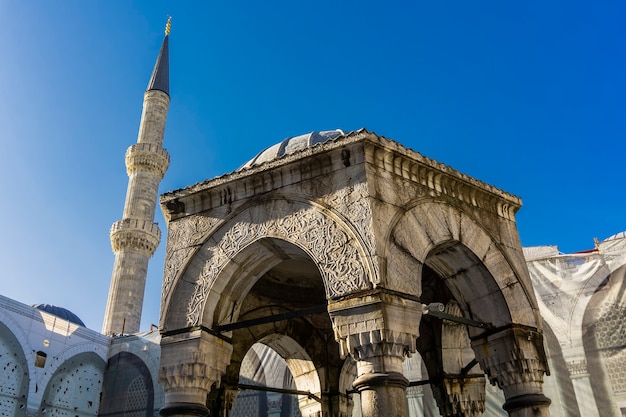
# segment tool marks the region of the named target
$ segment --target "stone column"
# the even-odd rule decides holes
[[[468,334],[466,325],[450,320],[443,320],[441,326],[441,356],[443,375],[442,381],[436,384],[438,389],[433,388],[433,393],[443,417],[481,417],[485,410],[485,388],[486,382],[483,372],[478,367]],[[455,317],[463,317],[459,304],[452,299],[445,305],[445,313]]]
[[[423,394],[423,387],[419,386],[411,386],[407,388],[406,392],[408,407],[408,413],[409,417],[420,417],[424,415]]]
[[[236,385],[234,386],[222,378],[221,382],[222,386],[218,389],[211,390],[208,397],[207,406],[209,409],[209,415],[212,417],[229,417],[235,404],[236,399],[239,391]]]
[[[598,409],[590,382],[590,376],[587,367],[587,362],[584,358],[582,359],[572,360],[567,362],[567,366],[579,407],[582,415],[586,417],[600,417]]]
[[[419,325],[422,309],[420,302],[409,296],[380,289],[360,294],[329,304],[329,310],[335,332],[335,336],[341,347],[343,356],[352,354],[357,366],[357,378],[352,385],[361,393],[362,417],[408,417],[405,395],[405,389],[408,385],[408,379],[402,374],[402,364],[405,357],[415,352],[415,344],[419,331]]]
[[[208,416],[209,411],[206,405],[207,401],[207,396],[213,385],[219,385],[222,377],[229,363],[232,352],[232,345],[223,339],[200,330],[194,330],[180,334],[168,336],[164,335],[161,341],[161,360],[159,376],[159,380],[165,391],[164,405],[160,411],[161,416],[191,417]]]
[[[504,392],[506,401],[503,407],[511,417],[548,417],[550,401],[543,393],[542,387],[543,381],[543,375],[549,372],[543,346],[543,335],[536,329],[520,325],[514,325],[510,327],[473,340],[472,345],[478,360],[492,384],[497,384]]]

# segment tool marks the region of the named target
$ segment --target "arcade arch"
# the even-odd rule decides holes
[[[585,369],[588,373],[593,392],[588,394],[594,396],[600,415],[617,416],[626,412],[626,370],[624,366],[626,362],[626,353],[623,348],[626,343],[626,292],[623,283],[626,277],[626,264],[617,267],[597,285],[586,307],[581,325],[582,337],[586,357]]]
[[[40,412],[52,415],[65,415],[70,414],[80,416],[90,416],[97,413],[100,399],[100,388],[103,380],[105,364],[101,357],[92,352],[82,352],[71,357],[58,366],[48,382],[43,395]]]
[[[153,415],[155,396],[153,379],[149,368],[141,357],[129,352],[123,351],[114,355],[108,360],[106,376],[103,380],[101,413],[108,416],[119,416],[148,417]]]
[[[12,417],[13,416],[26,416],[26,407],[29,388],[29,369],[27,360],[21,345],[15,335],[4,323],[0,322],[0,363],[2,367],[0,370],[0,416]]]
[[[425,304],[441,303],[447,315],[473,320],[483,326],[460,326],[449,320],[444,321],[427,316],[421,319],[417,349],[424,359],[435,398],[443,415],[482,415],[485,409],[485,392],[483,372],[487,374],[491,382],[503,389],[508,401],[504,408],[514,412],[519,405],[510,400],[521,396],[533,397],[538,406],[547,408],[550,402],[541,393],[543,374],[547,369],[535,299],[523,272],[515,269],[519,262],[514,253],[506,253],[478,222],[464,212],[447,204],[421,200],[399,215],[390,230],[388,242],[388,281],[417,275],[415,286],[419,288],[421,302]],[[493,344],[501,344],[500,353],[505,352],[504,356],[496,357]],[[507,355],[527,357],[525,361],[517,362]],[[532,380],[534,387],[527,386],[526,380]]]
[[[343,361],[339,356],[339,347],[334,338],[332,324],[326,310],[328,286],[324,282],[320,269],[309,254],[310,246],[303,248],[297,244],[297,236],[285,234],[279,238],[274,236],[261,237],[248,243],[232,256],[216,276],[207,299],[207,307],[202,315],[202,324],[220,332],[218,339],[233,341],[220,359],[224,368],[220,382],[209,389],[216,392],[208,395],[232,406],[238,383],[240,368],[245,356],[255,343],[261,343],[272,349],[284,359],[293,377],[297,391],[310,392],[310,396],[300,396],[298,407],[309,415],[319,412],[333,402],[340,403],[338,386],[339,370]],[[290,320],[276,320],[286,315]],[[319,376],[320,371],[325,377],[322,381]],[[164,352],[168,352],[166,340]]]

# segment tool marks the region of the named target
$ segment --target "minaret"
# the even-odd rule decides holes
[[[161,233],[154,219],[158,187],[169,165],[169,155],[162,146],[169,102],[169,74],[168,41],[171,19],[168,20],[165,31],[165,36],[144,97],[143,108],[137,143],[128,148],[125,159],[129,179],[122,220],[115,222],[110,229],[110,239],[115,259],[102,333],[107,335],[123,333],[135,333],[139,331],[147,272],[148,261],[155,251],[160,241]]]

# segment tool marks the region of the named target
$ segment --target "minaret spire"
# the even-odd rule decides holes
[[[151,78],[148,84],[147,91],[154,90],[159,90],[169,95],[169,53],[168,40],[171,27],[171,17],[169,17],[165,29],[165,36],[153,70]]]
[[[135,333],[139,332],[147,272],[148,262],[159,244],[161,233],[154,219],[158,187],[169,165],[169,153],[162,147],[167,113],[170,101],[169,92],[169,52],[168,41],[171,24],[171,17],[166,24],[165,35],[151,78],[144,96],[143,108],[137,142],[128,148],[125,159],[129,181],[122,219],[112,225],[110,233],[111,242],[115,257],[110,289],[103,326],[103,334]]]

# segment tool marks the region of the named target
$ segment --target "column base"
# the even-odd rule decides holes
[[[508,412],[510,416],[549,416],[548,408],[552,401],[543,394],[526,394],[507,399],[503,405],[503,409]]]
[[[209,409],[205,406],[195,403],[190,403],[178,402],[164,405],[160,410],[159,414],[164,417],[205,417],[209,416]]]
[[[353,387],[359,391],[370,389],[377,387],[389,386],[394,387],[406,388],[409,383],[408,379],[402,374],[397,372],[390,372],[388,373],[367,373],[357,378],[353,383]]]

